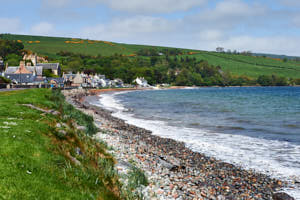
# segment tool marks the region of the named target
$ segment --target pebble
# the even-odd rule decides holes
[[[142,189],[144,199],[182,199],[186,200],[201,199],[205,200],[250,199],[256,200],[261,199],[270,199],[275,198],[273,194],[288,183],[282,181],[273,179],[264,174],[256,173],[250,170],[245,170],[231,164],[216,160],[215,158],[208,157],[200,153],[196,153],[185,147],[184,143],[173,140],[152,135],[150,131],[131,125],[127,124],[122,120],[112,116],[110,111],[89,104],[89,101],[97,101],[97,97],[86,97],[84,101],[77,101],[83,97],[73,92],[71,96],[66,95],[66,99],[80,110],[94,117],[97,126],[101,131],[94,138],[98,140],[105,141],[108,145],[113,147],[113,153],[117,160],[127,163],[134,162],[136,166],[144,171],[148,178],[150,184]]]

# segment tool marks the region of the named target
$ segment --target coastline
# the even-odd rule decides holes
[[[100,97],[96,96],[103,92],[126,91],[135,89],[118,90],[111,89],[107,90],[93,90],[89,92],[76,92],[71,95],[66,95],[69,102],[81,110],[93,116],[101,131],[109,134],[99,133],[96,138],[106,141],[109,145],[116,149],[118,161],[127,163],[132,159],[145,171],[151,182],[148,188],[158,199],[222,199],[271,199],[274,194],[288,183],[273,179],[266,175],[249,170],[245,170],[231,164],[208,157],[203,154],[194,152],[185,147],[184,143],[173,140],[152,135],[150,131],[131,125],[127,124],[122,120],[111,116],[111,112],[97,106],[92,105],[93,102],[97,102]]]

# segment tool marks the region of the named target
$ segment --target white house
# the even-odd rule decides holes
[[[144,77],[137,77],[133,82],[137,84],[138,86],[143,87],[150,87],[150,86],[147,81],[148,80],[144,79]]]

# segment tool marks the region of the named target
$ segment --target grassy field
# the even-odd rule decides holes
[[[217,66],[221,66],[223,71],[228,71],[235,75],[245,75],[254,78],[256,78],[261,75],[271,75],[273,74],[290,78],[300,78],[300,63],[296,63],[295,61],[291,61],[285,62],[268,58],[247,56],[241,55],[236,55],[226,54],[211,52],[202,52],[188,57],[195,57],[199,60],[207,60],[211,64]]]
[[[115,171],[113,170],[114,160],[112,156],[106,153],[106,145],[96,142],[85,135],[95,133],[95,129],[92,118],[80,112],[64,102],[61,94],[45,89],[33,89],[28,90],[5,92],[0,92],[0,199],[120,199],[120,195],[118,179]],[[45,110],[54,109],[60,112],[57,114],[52,114],[25,106],[23,104],[29,104]],[[76,124],[87,127],[85,132],[75,129],[73,125]]]
[[[32,51],[40,54],[49,56],[50,55],[54,55],[60,51],[67,51],[77,53],[81,53],[87,55],[93,55],[95,56],[100,54],[104,56],[112,55],[116,53],[129,56],[127,55],[135,54],[139,50],[145,48],[152,48],[151,46],[139,45],[134,45],[118,43],[110,42],[108,41],[92,40],[73,38],[53,37],[35,36],[21,35],[17,35],[5,34],[1,37],[4,39],[13,40],[18,40],[24,44],[25,48]],[[166,47],[152,47],[159,49]]]
[[[196,50],[183,49],[184,55],[181,56],[195,57],[199,60],[203,59],[216,66],[220,66],[225,71],[229,71],[234,75],[245,75],[256,79],[259,75],[271,75],[273,74],[290,78],[300,78],[300,62],[292,61],[290,60],[286,62],[282,60],[269,58],[251,56],[239,55],[211,52]],[[115,43],[104,41],[93,41],[84,39],[66,38],[53,37],[31,36],[19,35],[3,34],[2,39],[19,40],[24,44],[24,48],[43,55],[53,56],[60,51],[67,51],[89,55],[112,55],[116,53],[128,56],[134,54],[139,50],[145,48],[152,48],[161,49],[166,47],[149,46],[141,45],[135,45]],[[194,55],[188,55],[188,52],[194,52]]]

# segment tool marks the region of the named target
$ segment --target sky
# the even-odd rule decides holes
[[[204,50],[214,50],[220,46],[232,50],[282,54],[296,56],[300,56],[300,0],[294,0],[167,0],[39,0],[0,0],[0,33],[4,33],[70,37],[78,37],[86,39],[94,39],[133,44],[144,44]]]

